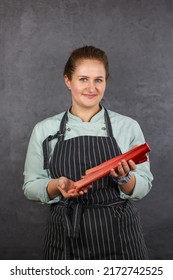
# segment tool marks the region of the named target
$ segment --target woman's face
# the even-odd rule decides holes
[[[67,76],[64,77],[67,87],[71,90],[72,98],[72,106],[74,106],[78,108],[89,108],[93,107],[94,108],[98,106],[102,98],[103,98],[106,86],[106,71],[104,66],[102,62],[97,60],[91,59],[85,59],[83,60],[79,60],[76,65],[76,67],[71,80],[69,80]]]

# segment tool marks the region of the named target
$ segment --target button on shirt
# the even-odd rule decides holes
[[[42,142],[50,135],[54,135],[58,129],[62,118],[65,112],[64,112],[39,122],[34,128],[29,143],[25,162],[24,173],[24,183],[23,188],[25,196],[29,199],[49,204],[58,202],[62,196],[58,196],[51,201],[48,195],[46,189],[51,177],[48,170],[43,170],[43,159]],[[138,123],[131,118],[112,111],[108,110],[114,136],[120,148],[122,153],[129,151],[133,146],[145,143],[145,140],[141,129]],[[78,117],[72,114],[68,110],[68,121],[66,125],[66,131],[65,140],[83,135],[98,136],[106,137],[107,133],[104,115],[104,108],[102,108],[100,112],[93,116],[90,122],[84,122]],[[143,198],[151,189],[153,177],[150,171],[150,166],[149,162],[136,165],[138,166],[133,172],[136,178],[136,183],[132,194],[129,196],[120,191],[120,195],[122,199],[126,199],[130,198],[136,200]],[[49,142],[50,150],[50,156],[52,155],[57,139],[55,139]]]

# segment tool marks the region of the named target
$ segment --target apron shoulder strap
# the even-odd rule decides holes
[[[117,155],[122,154],[121,150],[113,134],[112,127],[109,115],[107,110],[104,106],[105,112],[105,120],[107,131],[108,137],[114,138],[115,142],[115,147],[116,153]]]
[[[111,124],[109,115],[107,110],[104,106],[105,114],[104,112],[105,116],[105,120],[107,131],[108,136],[114,138]]]
[[[42,144],[43,154],[43,168],[45,169],[49,169],[49,157],[50,153],[49,148],[49,142],[54,139],[57,138],[58,143],[59,141],[64,139],[66,128],[67,115],[67,111],[66,111],[62,118],[59,129],[56,134],[52,135],[50,135],[44,140]]]

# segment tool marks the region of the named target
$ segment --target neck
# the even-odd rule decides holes
[[[70,112],[74,115],[79,117],[84,122],[90,122],[91,118],[101,110],[101,106],[99,104],[97,107],[91,108],[77,108],[72,105],[71,110],[70,108]]]

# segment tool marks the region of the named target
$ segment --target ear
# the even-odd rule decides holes
[[[64,79],[65,83],[68,89],[70,90],[71,88],[71,82],[67,76],[66,74],[64,77]]]

